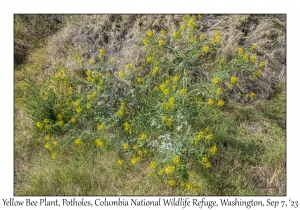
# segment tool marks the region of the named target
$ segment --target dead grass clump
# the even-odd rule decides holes
[[[285,172],[286,168],[284,163],[281,164],[275,167],[259,166],[261,167],[253,167],[249,170],[250,176],[252,180],[254,183],[253,188],[259,189],[264,191],[265,195],[286,195],[286,181],[285,176],[286,178]]]
[[[265,99],[270,98],[278,83],[285,78],[286,70],[286,15],[209,15],[203,17],[203,20],[206,25],[207,30],[212,32],[218,29],[223,37],[222,44],[222,52],[225,56],[227,60],[231,60],[234,54],[236,54],[238,47],[250,48],[252,44],[256,44],[256,55],[258,61],[263,61],[267,64],[264,69],[261,82],[252,82],[246,81],[246,78],[240,78],[240,84],[242,84],[244,89],[251,90],[257,89],[257,97]]]

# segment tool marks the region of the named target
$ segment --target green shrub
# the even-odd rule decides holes
[[[149,176],[159,178],[169,187],[179,186],[187,190],[199,191],[201,187],[190,179],[193,169],[200,166],[204,170],[209,170],[213,167],[212,162],[218,150],[218,142],[215,138],[217,130],[215,122],[222,121],[222,111],[233,98],[237,96],[241,100],[251,102],[255,97],[255,93],[239,86],[239,78],[243,77],[254,81],[260,78],[265,62],[257,62],[255,55],[255,45],[249,49],[239,48],[232,60],[225,60],[220,50],[222,37],[218,30],[211,35],[200,32],[201,24],[201,16],[184,16],[180,26],[176,31],[163,31],[156,32],[149,29],[145,37],[141,42],[145,48],[145,54],[136,65],[128,64],[121,69],[113,72],[115,58],[105,58],[105,49],[100,49],[98,57],[90,59],[90,70],[86,71],[84,79],[73,75],[64,70],[59,71],[45,78],[38,86],[28,78],[27,105],[39,131],[45,134],[45,146],[55,160],[64,151],[57,148],[68,148],[77,150],[82,147],[94,145],[100,150],[113,148],[117,148],[119,157],[118,164],[121,170],[126,166],[135,167],[142,162],[149,164]]]

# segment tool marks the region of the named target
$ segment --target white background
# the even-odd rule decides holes
[[[300,56],[299,53],[299,36],[300,32],[299,27],[299,12],[296,5],[296,1],[262,0],[255,0],[245,1],[237,0],[233,1],[219,0],[206,1],[202,0],[195,1],[164,1],[160,0],[136,1],[92,1],[66,1],[58,0],[42,1],[24,0],[22,1],[13,0],[9,1],[1,1],[0,6],[0,51],[1,55],[0,76],[1,81],[0,84],[1,99],[0,106],[0,127],[1,131],[0,136],[0,205],[2,210],[3,203],[2,199],[8,199],[13,197],[13,145],[14,137],[13,118],[14,120],[13,83],[13,15],[16,13],[120,13],[181,13],[211,14],[238,13],[244,14],[253,13],[276,13],[287,14],[287,196],[269,198],[273,200],[284,201],[288,202],[289,199],[300,201],[298,193],[300,188],[299,181],[300,172],[299,167],[299,136],[297,132],[300,127],[297,120],[299,116],[299,65]],[[38,200],[43,197],[15,197],[15,199],[20,200],[31,199]],[[266,201],[268,197],[253,197],[254,200],[261,200]],[[206,200],[219,200],[220,197],[207,197]],[[252,197],[238,197],[238,199],[252,200]],[[65,198],[67,197],[48,197],[52,200]],[[148,200],[156,200],[158,197],[144,197]],[[86,197],[86,200],[93,201],[97,197]],[[62,207],[65,209],[77,209],[80,207]],[[139,209],[141,207],[127,207],[126,209]],[[110,200],[117,200],[117,197],[109,197]],[[159,207],[159,209],[172,208],[170,207]],[[234,196],[228,198],[234,201]],[[124,197],[129,201],[131,197]],[[95,207],[97,208],[106,209],[105,207]],[[9,209],[15,209],[13,206]],[[143,197],[136,197],[142,199]]]

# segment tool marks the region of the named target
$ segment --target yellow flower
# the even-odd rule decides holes
[[[158,173],[158,175],[162,176],[164,174],[165,170],[163,169],[161,169]]]
[[[154,88],[155,91],[158,91],[159,89],[156,85]]]
[[[94,64],[95,62],[95,60],[94,59],[90,59],[90,64]]]
[[[228,84],[228,88],[231,89],[233,88],[233,84],[229,83],[231,84]]]
[[[192,16],[188,22],[188,27],[193,28],[194,26],[194,16]]]
[[[138,147],[135,143],[135,145],[133,145],[133,149],[136,150],[138,149]]]
[[[105,125],[101,124],[97,126],[97,130],[100,131],[105,127],[103,126]]]
[[[165,30],[161,30],[160,33],[162,36],[165,36]]]
[[[61,119],[58,123],[59,126],[63,126],[64,125],[64,121],[62,120]]]
[[[172,174],[174,172],[175,168],[174,166],[169,165],[165,170],[166,174]]]
[[[57,116],[58,119],[61,120],[63,116],[60,112]]]
[[[244,54],[243,58],[244,60],[248,60],[249,56],[249,54]]]
[[[103,141],[100,139],[96,139],[95,142],[98,147],[102,148],[104,145]]]
[[[217,147],[215,145],[210,149],[210,153],[213,155],[215,155],[217,150]]]
[[[262,74],[262,70],[259,70],[255,73],[257,77],[260,77]]]
[[[217,94],[220,94],[222,92],[222,88],[217,88]]]
[[[53,141],[53,143],[55,146],[58,145],[58,141]]]
[[[143,153],[141,150],[138,150],[138,154],[140,157]]]
[[[202,15],[200,14],[197,15],[199,20],[200,19],[202,18]]]
[[[124,74],[121,70],[118,74],[120,78],[123,78],[124,76]]]
[[[213,138],[214,135],[212,134],[208,134],[206,137],[207,141],[208,140],[214,139]]]
[[[86,73],[87,76],[91,76],[91,71],[89,70],[87,70]]]
[[[118,165],[122,166],[124,164],[124,160],[120,159],[118,161]]]
[[[49,119],[45,118],[43,122],[45,123],[49,123]]]
[[[243,54],[244,50],[243,48],[238,48],[238,53],[239,55]]]
[[[194,35],[193,38],[192,36],[190,40],[193,44],[196,40],[195,36]]]
[[[124,110],[120,109],[121,110],[118,110],[117,114],[121,116],[125,115],[124,114]]]
[[[152,29],[151,31],[150,28],[147,32],[148,37],[152,37],[153,35]]]
[[[185,30],[186,29],[186,25],[182,24],[184,25],[181,25],[181,30]]]
[[[51,155],[53,159],[56,159],[57,158],[57,154],[56,153],[52,153],[52,155]]]
[[[163,90],[164,95],[168,95],[170,93],[169,89],[164,89],[166,90]]]
[[[129,144],[128,143],[124,143],[123,147],[126,151],[129,147]]]
[[[152,60],[152,58],[151,57],[147,57],[147,59],[146,59],[149,64]]]
[[[78,101],[74,102],[75,107],[76,106],[79,106],[80,105],[80,101]]]
[[[256,44],[252,44],[252,48],[255,49],[256,49],[257,45]]]
[[[161,47],[164,43],[164,40],[159,40],[158,42]]]
[[[110,76],[110,72],[106,72],[106,76],[109,77]]]
[[[217,77],[213,79],[213,83],[216,84],[218,84],[220,82],[220,78]]]
[[[164,84],[162,84],[159,86],[161,91],[164,91],[166,89],[166,85]]]
[[[138,163],[139,161],[140,163],[140,157],[136,157],[131,159],[131,163],[134,165]]]
[[[173,34],[175,38],[179,38],[180,36],[179,32],[175,31]]]
[[[205,168],[210,168],[211,167],[211,163],[209,162],[208,161],[205,165]]]
[[[174,186],[175,184],[175,180],[169,180],[168,183],[170,186]]]
[[[73,89],[74,88],[70,87],[68,89],[68,94],[71,95],[73,94]]]
[[[205,35],[204,34],[200,34],[199,39],[200,37],[200,41],[204,40],[205,39]]]
[[[130,126],[128,122],[125,122],[124,125],[124,131],[126,132],[130,132]]]
[[[46,131],[50,131],[50,126],[46,125],[45,128]]]
[[[174,76],[173,81],[175,84],[179,79],[179,77],[178,76]]]
[[[156,74],[158,72],[159,68],[160,67],[156,66],[153,68],[153,74]]]
[[[104,49],[100,49],[99,52],[100,54],[104,54],[105,50],[104,52]]]
[[[204,46],[203,48],[203,52],[206,53],[210,52],[209,51],[209,47],[208,46]]]
[[[145,46],[148,45],[149,41],[147,39],[143,39],[142,41]]]
[[[44,125],[40,122],[38,122],[37,121],[36,126],[41,129],[43,126]]]
[[[204,163],[208,162],[208,158],[206,157],[202,157],[201,161]]]
[[[142,78],[137,78],[137,82],[141,83],[143,81]]]
[[[219,35],[217,35],[214,40],[216,43],[219,43],[221,39],[221,36]]]
[[[180,162],[180,158],[177,156],[176,155],[173,159],[173,161],[176,165]]]
[[[213,99],[209,99],[207,103],[209,104],[207,105],[213,105],[214,104],[214,100]]]
[[[140,139],[143,140],[145,140],[147,138],[147,134],[143,133],[140,135]]]
[[[256,56],[251,56],[250,59],[250,60],[253,64],[256,60]]]
[[[51,147],[50,143],[47,142],[45,145],[46,150],[47,149],[50,149]]]
[[[86,107],[88,109],[89,109],[93,106],[91,104],[87,104]]]
[[[74,123],[76,123],[76,118],[71,118],[71,122]]]
[[[152,176],[153,172],[151,171],[150,170],[147,174],[147,176],[150,176],[148,177]]]
[[[231,85],[232,84],[234,84],[238,82],[238,78],[233,76],[233,77],[230,78]]]
[[[112,57],[110,59],[111,64],[112,63],[113,63],[115,59]]]
[[[193,188],[193,184],[190,182],[189,181],[186,185],[187,190],[191,190]]]
[[[130,64],[126,64],[126,69],[130,69],[131,67],[131,65]]]
[[[251,92],[249,95],[252,100],[256,95],[254,92]]]
[[[166,122],[167,126],[170,126],[168,127],[172,126],[172,122],[173,123],[171,119],[167,119]]]
[[[221,59],[220,60],[220,64],[224,64],[225,63],[225,59],[223,58]]]
[[[50,136],[48,135],[46,135],[45,138],[46,141],[49,141],[50,140]]]
[[[225,102],[223,100],[219,100],[218,102],[218,106],[221,107],[223,106]]]
[[[259,67],[264,67],[265,66],[265,62],[260,62]]]
[[[184,88],[180,90],[180,93],[181,95],[185,95],[186,93],[186,89]]]
[[[154,168],[153,169],[156,167],[156,163],[151,161],[150,164],[150,168]]]
[[[75,141],[75,145],[80,146],[82,145],[82,140],[79,138],[78,137]]]

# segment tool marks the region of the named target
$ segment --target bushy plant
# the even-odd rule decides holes
[[[29,81],[28,107],[39,131],[45,133],[45,148],[51,152],[53,159],[57,158],[60,145],[73,148],[77,150],[84,146],[93,144],[101,150],[111,148],[117,148],[119,157],[118,164],[122,170],[125,165],[135,167],[141,162],[145,162],[150,165],[148,175],[157,177],[170,187],[182,187],[187,190],[199,191],[201,186],[192,182],[190,178],[194,168],[201,167],[204,171],[212,167],[211,161],[218,152],[218,142],[215,138],[213,119],[222,120],[221,113],[234,94],[238,93],[240,97],[251,102],[255,97],[255,93],[239,88],[239,77],[246,77],[256,81],[261,75],[265,62],[258,63],[255,56],[255,45],[249,49],[238,48],[235,57],[231,60],[225,60],[219,50],[222,46],[222,37],[219,30],[210,35],[201,32],[201,15],[195,16],[183,16],[180,27],[176,30],[167,32],[163,30],[156,32],[149,29],[141,43],[145,49],[145,54],[142,60],[136,65],[128,64],[122,69],[114,69],[115,58],[105,58],[105,49],[100,49],[98,57],[90,59],[90,70],[86,70],[84,78],[69,75],[63,70],[45,78],[39,87],[33,81]],[[60,137],[62,132],[69,135],[64,138]]]

